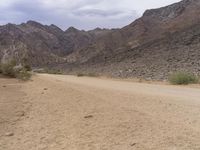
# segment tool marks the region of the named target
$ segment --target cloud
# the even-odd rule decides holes
[[[135,0],[75,0],[1,0],[0,5],[0,24],[5,24],[9,22],[13,23],[17,23],[25,22],[29,20],[33,20],[38,21],[45,24],[53,24],[57,25],[63,29],[65,29],[70,26],[74,26],[81,29],[90,29],[98,27],[113,28],[125,26],[133,21],[137,18],[143,13],[145,9],[153,8],[163,6],[180,0],[139,0],[141,1]]]
[[[86,17],[97,18],[101,17],[100,18],[117,18],[121,19],[119,18],[129,15],[136,15],[136,12],[134,11],[129,11],[113,10],[109,10],[93,9],[78,9],[80,10],[76,10],[71,13],[75,16]]]

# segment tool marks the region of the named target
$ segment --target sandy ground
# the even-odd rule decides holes
[[[0,79],[0,150],[200,150],[200,88],[169,86],[171,85],[159,85],[109,80],[111,79],[103,79],[82,77],[47,75],[35,75],[32,80],[25,83],[9,79]]]

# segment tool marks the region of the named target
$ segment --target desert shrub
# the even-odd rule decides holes
[[[63,72],[61,70],[57,69],[52,69],[54,70],[49,70],[49,72],[47,73],[52,74],[63,74]]]
[[[13,78],[17,78],[23,80],[27,80],[31,77],[31,73],[27,70],[30,70],[24,67],[25,66],[21,66],[19,65],[18,67],[16,61],[12,60],[13,61],[10,61],[6,63],[2,63],[0,66],[1,66],[0,69],[1,70],[0,73],[5,76]]]
[[[0,63],[0,74],[2,74],[2,65]]]
[[[47,69],[47,67],[44,71],[46,72],[44,73],[51,74],[63,74],[61,70],[59,69]]]
[[[98,75],[94,73],[88,73],[87,76],[92,77],[97,77]]]
[[[77,77],[82,77],[86,75],[82,73],[77,73]]]
[[[16,73],[15,77],[17,78],[25,81],[30,79],[31,77],[31,73],[29,72],[24,68],[23,69]]]
[[[50,74],[63,74],[62,70],[58,69],[53,69],[45,68],[41,68],[39,69],[35,69],[32,71],[38,73],[42,73],[45,74],[43,73]]]
[[[182,85],[193,84],[198,83],[199,79],[198,81],[198,77],[190,73],[182,72],[175,72],[177,73],[172,73],[174,74],[170,75],[169,80],[170,83],[176,85]]]
[[[77,73],[77,76],[80,77],[86,76],[91,77],[97,77],[98,75],[94,73]]]
[[[36,73],[46,73],[46,69],[42,68],[38,68],[40,69],[33,69],[32,71]]]
[[[10,77],[15,77],[16,75],[16,71],[15,73],[14,68],[16,65],[16,61],[12,60],[12,61],[5,63],[1,64],[1,71],[3,75]]]
[[[32,70],[30,65],[28,64],[26,64],[23,66],[26,71],[31,71]]]
[[[29,64],[28,58],[24,56],[21,60],[21,63],[24,69],[28,71],[29,71],[33,70],[31,68],[30,62]]]

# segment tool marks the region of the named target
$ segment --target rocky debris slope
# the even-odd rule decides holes
[[[77,56],[77,61],[73,64],[69,65],[70,70],[76,71],[81,69],[84,71],[123,77],[135,77],[151,79],[166,79],[171,72],[180,71],[182,70],[194,73],[198,75],[200,74],[200,43],[199,45],[200,37],[200,0],[183,0],[181,2],[157,9],[147,10],[142,17],[138,19],[131,24],[119,30],[114,30],[99,40],[99,42],[94,44],[88,48],[82,49]],[[88,57],[85,57],[86,53]],[[74,66],[77,66],[77,70]]]

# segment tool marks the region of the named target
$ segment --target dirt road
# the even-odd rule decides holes
[[[0,150],[200,150],[200,88],[179,87],[167,85],[159,85],[129,82],[125,81],[116,81],[108,79],[103,79],[82,77],[47,75],[35,75],[31,81],[25,83],[14,80],[6,79],[0,79]]]

